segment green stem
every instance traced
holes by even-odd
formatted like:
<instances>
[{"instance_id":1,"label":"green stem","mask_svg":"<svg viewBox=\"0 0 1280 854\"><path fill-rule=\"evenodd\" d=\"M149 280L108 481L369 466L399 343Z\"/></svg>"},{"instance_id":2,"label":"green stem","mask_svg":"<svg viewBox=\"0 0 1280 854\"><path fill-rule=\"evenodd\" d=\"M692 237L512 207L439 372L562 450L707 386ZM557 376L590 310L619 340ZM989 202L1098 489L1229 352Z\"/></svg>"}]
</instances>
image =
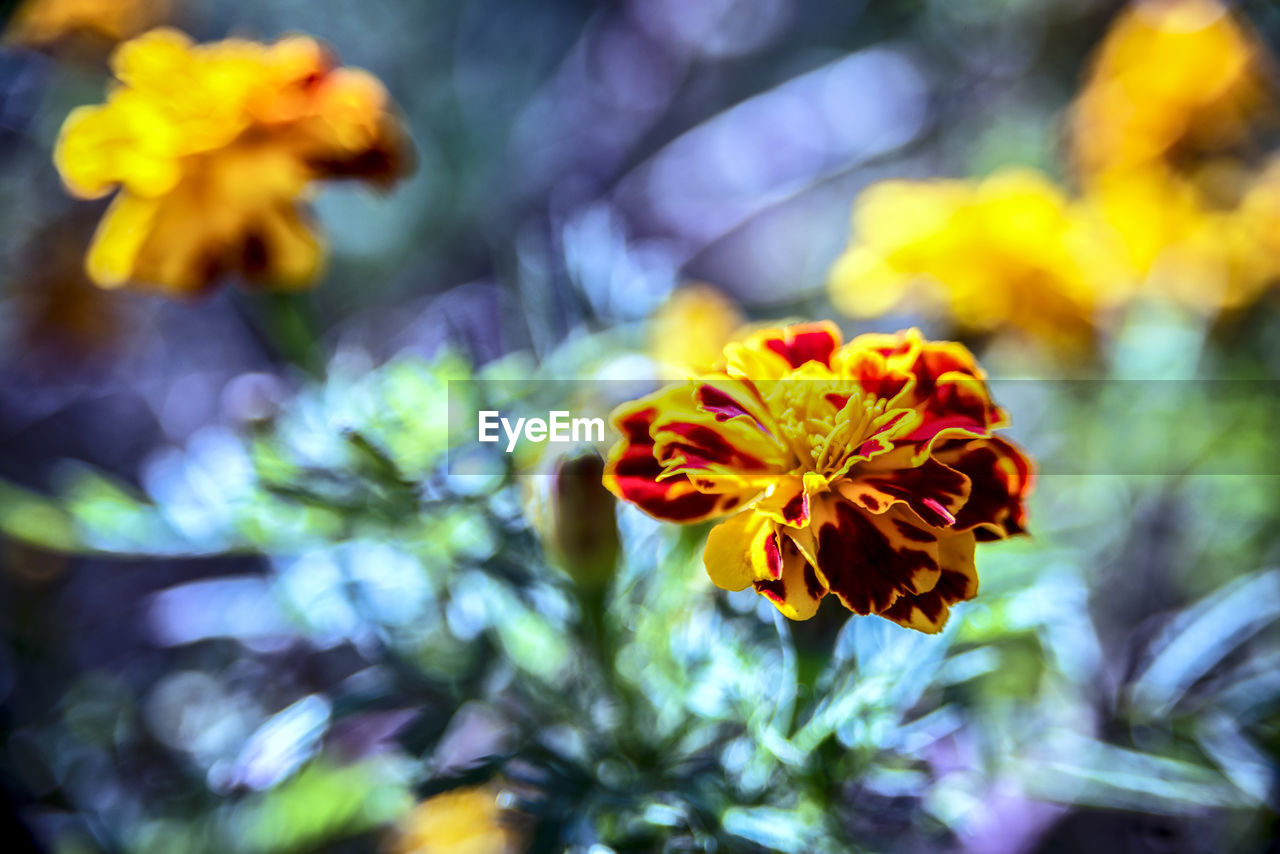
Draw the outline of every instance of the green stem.
<instances>
[{"instance_id":1,"label":"green stem","mask_svg":"<svg viewBox=\"0 0 1280 854\"><path fill-rule=\"evenodd\" d=\"M254 300L256 323L264 337L283 359L313 377L322 377L324 366L324 354L319 345L314 315L303 295L290 293L263 293Z\"/></svg>"}]
</instances>

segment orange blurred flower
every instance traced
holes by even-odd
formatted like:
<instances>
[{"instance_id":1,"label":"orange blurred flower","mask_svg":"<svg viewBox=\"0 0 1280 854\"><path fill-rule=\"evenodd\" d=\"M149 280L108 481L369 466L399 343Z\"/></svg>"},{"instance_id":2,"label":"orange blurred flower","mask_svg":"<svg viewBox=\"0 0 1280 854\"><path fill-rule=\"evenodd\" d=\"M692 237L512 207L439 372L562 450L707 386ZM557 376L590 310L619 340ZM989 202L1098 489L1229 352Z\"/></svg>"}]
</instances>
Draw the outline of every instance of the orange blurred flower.
<instances>
[{"instance_id":1,"label":"orange blurred flower","mask_svg":"<svg viewBox=\"0 0 1280 854\"><path fill-rule=\"evenodd\" d=\"M1245 139L1256 120L1273 106L1263 71L1265 56L1256 38L1223 4L1212 0L1138 0L1115 20L1095 57L1085 84L1069 119L1075 163L1086 180L1100 173L1138 168L1188 152L1221 150Z\"/></svg>"},{"instance_id":2,"label":"orange blurred flower","mask_svg":"<svg viewBox=\"0 0 1280 854\"><path fill-rule=\"evenodd\" d=\"M1009 168L980 181L881 182L866 189L854 205L854 240L830 270L831 297L840 310L854 317L875 317L898 307L943 306L960 331L984 333L1014 328L1056 346L1086 343L1116 308L1140 294L1155 294L1209 314L1250 304L1280 275L1278 182L1274 170L1260 176L1238 158L1223 155L1275 109L1263 69L1270 61L1249 29L1216 0L1140 0L1119 15L1099 48L1083 90L1070 112L1070 138L1081 194L1073 197L1037 172Z\"/></svg>"},{"instance_id":3,"label":"orange blurred flower","mask_svg":"<svg viewBox=\"0 0 1280 854\"><path fill-rule=\"evenodd\" d=\"M1125 277L1149 290L1208 314L1249 304L1280 274L1280 264L1268 246L1274 218L1264 189L1249 189L1259 177L1237 157L1226 156L1231 147L1245 141L1259 123L1274 115L1275 101L1265 71L1271 60L1246 23L1217 0L1141 0L1118 16L1100 47L1070 117L1072 151L1087 206L1109 227Z\"/></svg>"},{"instance_id":4,"label":"orange blurred flower","mask_svg":"<svg viewBox=\"0 0 1280 854\"><path fill-rule=\"evenodd\" d=\"M834 263L830 276L831 297L841 311L855 317L875 317L896 308L931 302L945 308L961 330L986 333L1008 325L1060 344L1080 343L1090 337L1099 311L1120 296L1114 284L1123 274L1109 254L1100 224L1075 205L1046 177L1027 169L1008 169L977 182L956 180L879 182L865 191L854 205L854 230L857 238ZM1107 278L1114 287L1098 287Z\"/></svg>"},{"instance_id":5,"label":"orange blurred flower","mask_svg":"<svg viewBox=\"0 0 1280 854\"><path fill-rule=\"evenodd\" d=\"M410 150L381 84L367 72L335 67L332 56L313 39L294 35L269 46L236 39L198 46L176 30L159 28L120 46L111 59L119 83L102 105L77 108L67 118L56 146L55 162L69 191L82 198L96 198L120 190L97 231L87 259L88 274L105 288L134 283L153 285L173 294L199 293L225 274L240 273L253 281L277 287L304 287L318 274L322 245L298 206L312 181L350 176L388 185L405 171Z\"/></svg>"},{"instance_id":6,"label":"orange blurred flower","mask_svg":"<svg viewBox=\"0 0 1280 854\"><path fill-rule=\"evenodd\" d=\"M1007 537L1025 530L1024 501L1032 482L1031 463L1019 449L993 434L1008 418L991 400L981 371L961 344L925 341L915 329L893 335L863 335L842 346L840 332L829 322L762 331L725 348L723 367L618 408L612 417L623 438L610 453L604 480L610 491L659 519L684 523L721 518L708 537L703 561L714 584L733 591L751 586L791 619L809 619L829 591L856 614L874 613L925 633L942 630L952 604L975 596L978 584L974 560L976 541Z\"/></svg>"},{"instance_id":7,"label":"orange blurred flower","mask_svg":"<svg viewBox=\"0 0 1280 854\"><path fill-rule=\"evenodd\" d=\"M113 44L133 36L162 21L169 15L170 0L27 0L15 12L6 31L6 40L34 47L44 47L67 41L88 40Z\"/></svg>"},{"instance_id":8,"label":"orange blurred flower","mask_svg":"<svg viewBox=\"0 0 1280 854\"><path fill-rule=\"evenodd\" d=\"M497 792L490 785L445 792L428 799L414 808L403 823L400 833L391 847L392 854L511 854L522 849L518 835L505 821L504 810L499 806Z\"/></svg>"}]
</instances>

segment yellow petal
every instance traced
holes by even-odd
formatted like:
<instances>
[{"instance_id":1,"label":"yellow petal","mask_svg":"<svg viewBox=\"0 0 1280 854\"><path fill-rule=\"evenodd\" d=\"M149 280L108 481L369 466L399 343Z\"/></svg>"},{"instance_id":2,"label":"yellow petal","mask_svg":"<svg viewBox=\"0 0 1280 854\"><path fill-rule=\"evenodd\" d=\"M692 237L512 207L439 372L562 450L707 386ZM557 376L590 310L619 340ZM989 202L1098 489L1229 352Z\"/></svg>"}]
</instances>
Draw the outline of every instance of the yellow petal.
<instances>
[{"instance_id":1,"label":"yellow petal","mask_svg":"<svg viewBox=\"0 0 1280 854\"><path fill-rule=\"evenodd\" d=\"M775 527L771 521L751 510L746 510L715 526L709 534L704 552L704 565L713 583L725 590L742 590L758 579L776 578L781 569L781 559Z\"/></svg>"},{"instance_id":2,"label":"yellow petal","mask_svg":"<svg viewBox=\"0 0 1280 854\"><path fill-rule=\"evenodd\" d=\"M827 592L827 588L811 565L804 557L790 538L783 536L781 549L783 566L781 578L776 580L759 580L754 583L756 591L773 603L783 615L792 620L807 620L814 616Z\"/></svg>"},{"instance_id":3,"label":"yellow petal","mask_svg":"<svg viewBox=\"0 0 1280 854\"><path fill-rule=\"evenodd\" d=\"M138 256L151 231L160 203L156 200L137 197L125 192L115 199L99 225L86 260L86 270L90 278L101 287L114 288L123 285L133 277Z\"/></svg>"}]
</instances>

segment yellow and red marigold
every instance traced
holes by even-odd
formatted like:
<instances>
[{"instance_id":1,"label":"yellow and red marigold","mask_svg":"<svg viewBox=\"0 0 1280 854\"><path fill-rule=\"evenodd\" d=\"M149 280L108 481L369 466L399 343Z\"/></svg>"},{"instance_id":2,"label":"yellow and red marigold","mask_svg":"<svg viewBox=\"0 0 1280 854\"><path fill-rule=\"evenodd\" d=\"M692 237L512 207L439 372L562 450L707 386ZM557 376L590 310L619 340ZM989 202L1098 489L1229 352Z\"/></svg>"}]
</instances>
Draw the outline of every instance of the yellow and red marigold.
<instances>
[{"instance_id":1,"label":"yellow and red marigold","mask_svg":"<svg viewBox=\"0 0 1280 854\"><path fill-rule=\"evenodd\" d=\"M829 592L857 614L876 614L923 632L940 631L954 603L974 597L978 586L974 557L976 542L1007 537L1025 530L1024 500L1032 484L1032 464L1018 448L993 434L1009 420L991 399L983 375L969 351L957 343L926 341L916 329L892 335L864 334L843 345L835 324L826 322L762 331L726 347L721 367L618 408L612 417L623 438L611 451L604 478L608 489L658 519L686 523L722 518L709 534L703 561L714 584L735 591L751 586L791 619L809 619Z\"/></svg>"},{"instance_id":2,"label":"yellow and red marigold","mask_svg":"<svg viewBox=\"0 0 1280 854\"><path fill-rule=\"evenodd\" d=\"M270 45L235 39L198 46L177 30L159 28L121 45L111 59L117 83L104 104L78 108L67 118L56 146L55 162L69 191L82 198L98 198L120 189L97 231L86 265L90 277L104 288L139 282L182 294L198 293L225 274L238 273L253 281L275 286L302 286L312 281L320 264L321 244L299 206L312 181L349 176L388 184L406 170L409 147L380 81L364 71L337 67L330 52L310 37L290 36Z\"/></svg>"}]
</instances>

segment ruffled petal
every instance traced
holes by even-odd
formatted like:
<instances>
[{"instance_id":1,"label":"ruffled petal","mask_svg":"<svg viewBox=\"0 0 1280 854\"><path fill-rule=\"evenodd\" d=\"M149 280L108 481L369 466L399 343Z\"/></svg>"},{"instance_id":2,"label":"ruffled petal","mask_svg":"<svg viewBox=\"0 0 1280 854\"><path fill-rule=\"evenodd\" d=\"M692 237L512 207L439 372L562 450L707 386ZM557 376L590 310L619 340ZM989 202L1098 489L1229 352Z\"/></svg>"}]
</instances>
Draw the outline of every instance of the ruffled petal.
<instances>
[{"instance_id":1,"label":"ruffled petal","mask_svg":"<svg viewBox=\"0 0 1280 854\"><path fill-rule=\"evenodd\" d=\"M764 497L753 506L756 511L780 524L796 528L800 528L808 525L811 517L811 505L814 495L828 488L828 480L822 475L812 472L802 474L785 475L774 479Z\"/></svg>"},{"instance_id":2,"label":"ruffled petal","mask_svg":"<svg viewBox=\"0 0 1280 854\"><path fill-rule=\"evenodd\" d=\"M936 458L963 475L972 483L965 505L956 512L955 530L973 530L980 541L999 539L1025 532L1026 528L1025 501L1034 486L1034 470L1031 461L1016 447L1001 438L992 438L952 442L937 451Z\"/></svg>"},{"instance_id":3,"label":"ruffled petal","mask_svg":"<svg viewBox=\"0 0 1280 854\"><path fill-rule=\"evenodd\" d=\"M773 471L777 468L769 460L776 448L776 443L768 440L757 431L738 424L709 424L669 417L664 412L652 429L655 456L671 470L678 470L686 474L744 474Z\"/></svg>"},{"instance_id":4,"label":"ruffled petal","mask_svg":"<svg viewBox=\"0 0 1280 854\"><path fill-rule=\"evenodd\" d=\"M757 332L742 342L728 345L725 350L728 373L733 376L757 380L780 379L806 363L813 362L829 368L842 339L840 331L834 323L826 321L820 323L800 324Z\"/></svg>"},{"instance_id":5,"label":"ruffled petal","mask_svg":"<svg viewBox=\"0 0 1280 854\"><path fill-rule=\"evenodd\" d=\"M966 533L946 538L939 543L938 549L941 572L937 583L930 591L919 594L904 594L880 615L906 627L927 633L938 633L948 621L951 605L975 597L978 589L978 579L974 562L975 538L970 534Z\"/></svg>"},{"instance_id":6,"label":"ruffled petal","mask_svg":"<svg viewBox=\"0 0 1280 854\"><path fill-rule=\"evenodd\" d=\"M751 339L752 343L772 351L783 357L794 370L812 360L830 368L832 357L841 344L842 336L835 324L828 321L817 323L792 325L780 330L759 333Z\"/></svg>"},{"instance_id":7,"label":"ruffled petal","mask_svg":"<svg viewBox=\"0 0 1280 854\"><path fill-rule=\"evenodd\" d=\"M921 422L907 439L925 447L939 436L985 436L993 429L1007 424L1007 415L991 401L984 375L970 351L958 342L928 342L915 327L893 335L868 333L854 339L843 348L848 354L866 350L880 355L890 368L909 373L915 379L906 396L922 415ZM852 355L843 355L844 360L852 360Z\"/></svg>"},{"instance_id":8,"label":"ruffled petal","mask_svg":"<svg viewBox=\"0 0 1280 854\"><path fill-rule=\"evenodd\" d=\"M890 408L895 408L892 402L912 388L915 380L914 376L900 365L893 364L878 350L847 345L840 349L833 359L833 370L837 375L854 379L865 393L891 402Z\"/></svg>"},{"instance_id":9,"label":"ruffled petal","mask_svg":"<svg viewBox=\"0 0 1280 854\"><path fill-rule=\"evenodd\" d=\"M913 465L913 448L903 447L868 461L860 466L857 477L840 483L838 489L842 495L872 513L882 513L895 504L905 503L923 522L936 527L948 527L955 523L957 514L965 505L972 488L966 475L933 459L927 459L918 465Z\"/></svg>"},{"instance_id":10,"label":"ruffled petal","mask_svg":"<svg viewBox=\"0 0 1280 854\"><path fill-rule=\"evenodd\" d=\"M728 476L731 480L785 472L791 467L787 447L760 421L761 414L757 405L755 414L744 408L752 406L755 389L737 380L720 384L694 383L669 387L655 396L656 414L648 430L656 457L663 465L667 475L684 474L698 481ZM712 403L709 410L704 401Z\"/></svg>"},{"instance_id":11,"label":"ruffled petal","mask_svg":"<svg viewBox=\"0 0 1280 854\"><path fill-rule=\"evenodd\" d=\"M815 533L816 558L818 575L849 609L860 614L878 613L888 609L902 593L922 593L931 590L937 582L940 571L936 536L927 530L903 508L894 508L882 514L870 514L839 496L828 496L816 504L811 528Z\"/></svg>"},{"instance_id":12,"label":"ruffled petal","mask_svg":"<svg viewBox=\"0 0 1280 854\"><path fill-rule=\"evenodd\" d=\"M717 525L709 534L704 555L704 564L711 580L721 589L740 590L750 586L759 594L766 597L788 618L802 620L812 617L828 590L790 536L769 518L750 510L741 513Z\"/></svg>"},{"instance_id":13,"label":"ruffled petal","mask_svg":"<svg viewBox=\"0 0 1280 854\"><path fill-rule=\"evenodd\" d=\"M749 495L741 482L730 478L712 478L696 486L685 474L669 474L655 455L651 430L669 391L664 391L618 408L612 415L613 424L624 437L612 449L607 460L603 480L606 487L619 498L633 503L655 518L677 522L693 522L721 515L744 504Z\"/></svg>"},{"instance_id":14,"label":"ruffled petal","mask_svg":"<svg viewBox=\"0 0 1280 854\"><path fill-rule=\"evenodd\" d=\"M156 200L137 197L124 191L111 204L99 225L86 258L86 271L92 281L105 288L117 288L133 277L138 257L153 227L161 206Z\"/></svg>"},{"instance_id":15,"label":"ruffled petal","mask_svg":"<svg viewBox=\"0 0 1280 854\"><path fill-rule=\"evenodd\" d=\"M785 617L795 620L806 620L814 616L828 590L824 582L790 537L785 535L779 537L781 549L782 569L781 576L776 579L758 579L753 584L755 591L771 601Z\"/></svg>"},{"instance_id":16,"label":"ruffled petal","mask_svg":"<svg viewBox=\"0 0 1280 854\"><path fill-rule=\"evenodd\" d=\"M747 509L716 525L709 533L704 554L704 565L711 580L721 589L740 591L757 581L781 579L783 572L783 564L781 544L776 525L766 517Z\"/></svg>"},{"instance_id":17,"label":"ruffled petal","mask_svg":"<svg viewBox=\"0 0 1280 854\"><path fill-rule=\"evenodd\" d=\"M770 426L772 418L757 386L753 381L744 379L701 378L694 383L693 397L699 409L718 422L723 422L740 419L744 425L752 425L762 433L773 435Z\"/></svg>"}]
</instances>

